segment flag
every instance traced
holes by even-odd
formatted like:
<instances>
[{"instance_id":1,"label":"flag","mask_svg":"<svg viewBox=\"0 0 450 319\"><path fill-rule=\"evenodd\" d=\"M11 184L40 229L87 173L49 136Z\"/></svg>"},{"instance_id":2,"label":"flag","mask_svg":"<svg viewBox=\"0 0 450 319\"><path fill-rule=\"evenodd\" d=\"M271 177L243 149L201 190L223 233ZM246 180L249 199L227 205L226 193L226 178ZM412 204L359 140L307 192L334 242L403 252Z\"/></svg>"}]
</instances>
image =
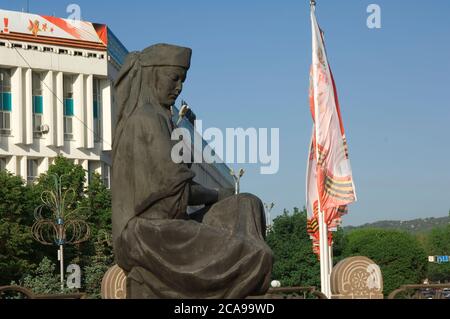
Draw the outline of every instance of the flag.
<instances>
[{"instance_id":1,"label":"flag","mask_svg":"<svg viewBox=\"0 0 450 319\"><path fill-rule=\"evenodd\" d=\"M353 180L344 128L334 78L328 63L323 36L316 19L313 7L311 11L312 31L312 45L313 49L312 64L310 71L310 83L309 96L310 108L313 120L313 129L308 158L306 188L306 203L308 214L308 221L307 230L313 242L313 251L319 255L319 208L324 214L324 220L329 230L335 230L340 225L342 216L348 213L347 205L356 201L356 194ZM329 246L332 242L331 232L328 235Z\"/></svg>"}]
</instances>

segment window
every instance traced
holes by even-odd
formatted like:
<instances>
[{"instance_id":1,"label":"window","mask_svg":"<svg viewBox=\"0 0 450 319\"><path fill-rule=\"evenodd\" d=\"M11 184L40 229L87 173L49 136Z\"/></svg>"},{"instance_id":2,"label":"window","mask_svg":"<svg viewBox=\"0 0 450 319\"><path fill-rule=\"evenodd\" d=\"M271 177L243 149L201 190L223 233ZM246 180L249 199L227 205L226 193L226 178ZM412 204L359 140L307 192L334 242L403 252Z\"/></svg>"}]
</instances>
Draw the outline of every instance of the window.
<instances>
[{"instance_id":1,"label":"window","mask_svg":"<svg viewBox=\"0 0 450 319\"><path fill-rule=\"evenodd\" d=\"M33 131L34 137L38 138L42 136L42 133L40 128L42 124L43 108L42 85L42 74L37 72L33 72L32 77L32 84L33 106Z\"/></svg>"},{"instance_id":2,"label":"window","mask_svg":"<svg viewBox=\"0 0 450 319\"><path fill-rule=\"evenodd\" d=\"M11 71L8 69L0 69L0 134L4 134L9 135L11 132L11 114L12 107L11 84Z\"/></svg>"},{"instance_id":3,"label":"window","mask_svg":"<svg viewBox=\"0 0 450 319\"><path fill-rule=\"evenodd\" d=\"M94 178L94 175L97 174L101 182L102 180L103 182L103 172L104 174L102 163L101 161L88 161L88 183L91 184Z\"/></svg>"},{"instance_id":4,"label":"window","mask_svg":"<svg viewBox=\"0 0 450 319\"><path fill-rule=\"evenodd\" d=\"M38 164L38 160L36 159L28 159L27 162L27 182L30 184L34 182L37 178Z\"/></svg>"},{"instance_id":5,"label":"window","mask_svg":"<svg viewBox=\"0 0 450 319\"><path fill-rule=\"evenodd\" d=\"M64 75L63 79L64 91L64 98L67 99L73 99L73 94L74 76L72 75Z\"/></svg>"},{"instance_id":6,"label":"window","mask_svg":"<svg viewBox=\"0 0 450 319\"><path fill-rule=\"evenodd\" d=\"M73 139L73 100L65 100L64 107L64 135L65 139L69 140Z\"/></svg>"},{"instance_id":7,"label":"window","mask_svg":"<svg viewBox=\"0 0 450 319\"><path fill-rule=\"evenodd\" d=\"M2 171L6 170L6 158L0 158L0 171Z\"/></svg>"},{"instance_id":8,"label":"window","mask_svg":"<svg viewBox=\"0 0 450 319\"><path fill-rule=\"evenodd\" d=\"M73 121L74 111L73 90L74 76L70 75L64 75L63 82L64 90L63 95L64 93L64 136L66 140L73 140Z\"/></svg>"},{"instance_id":9,"label":"window","mask_svg":"<svg viewBox=\"0 0 450 319\"><path fill-rule=\"evenodd\" d=\"M101 80L99 79L94 78L93 83L93 104L94 132L94 136L95 142L100 142L102 137L101 138L102 127L101 118L102 102L101 85L100 87Z\"/></svg>"},{"instance_id":10,"label":"window","mask_svg":"<svg viewBox=\"0 0 450 319\"><path fill-rule=\"evenodd\" d=\"M108 164L104 163L102 163L102 176L103 182L106 187L106 188L110 189L110 166Z\"/></svg>"},{"instance_id":11,"label":"window","mask_svg":"<svg viewBox=\"0 0 450 319\"><path fill-rule=\"evenodd\" d=\"M95 167L93 162L92 161L88 161L88 184L91 184L93 179L93 175L95 172Z\"/></svg>"}]
</instances>

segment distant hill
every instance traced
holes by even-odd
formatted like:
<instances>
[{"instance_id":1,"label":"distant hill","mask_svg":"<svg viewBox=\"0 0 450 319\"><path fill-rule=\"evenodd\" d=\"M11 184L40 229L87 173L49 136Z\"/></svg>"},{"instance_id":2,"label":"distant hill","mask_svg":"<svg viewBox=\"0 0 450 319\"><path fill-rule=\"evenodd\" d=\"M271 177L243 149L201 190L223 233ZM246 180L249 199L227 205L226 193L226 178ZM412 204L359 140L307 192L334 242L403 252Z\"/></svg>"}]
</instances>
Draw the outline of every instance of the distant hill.
<instances>
[{"instance_id":1,"label":"distant hill","mask_svg":"<svg viewBox=\"0 0 450 319\"><path fill-rule=\"evenodd\" d=\"M443 217L441 218L432 218L418 219L407 221L378 221L373 223L369 223L359 226L348 226L344 227L344 231L351 231L356 229L373 228L389 229L400 230L406 231L412 233L422 233L427 232L437 227L441 227L450 224L450 217Z\"/></svg>"}]
</instances>

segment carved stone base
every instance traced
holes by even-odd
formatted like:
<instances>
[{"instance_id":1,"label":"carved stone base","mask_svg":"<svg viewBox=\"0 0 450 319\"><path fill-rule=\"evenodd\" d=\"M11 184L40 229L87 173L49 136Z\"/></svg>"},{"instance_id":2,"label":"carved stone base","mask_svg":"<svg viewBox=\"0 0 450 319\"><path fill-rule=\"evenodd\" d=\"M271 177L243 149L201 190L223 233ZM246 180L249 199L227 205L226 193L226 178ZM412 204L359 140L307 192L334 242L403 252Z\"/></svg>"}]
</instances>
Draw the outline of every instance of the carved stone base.
<instances>
[{"instance_id":1,"label":"carved stone base","mask_svg":"<svg viewBox=\"0 0 450 319\"><path fill-rule=\"evenodd\" d=\"M127 289L129 299L135 299L137 295L141 298L146 295L145 287L144 287L137 281L128 279L122 269L115 265L105 273L102 281L101 290L101 295L102 299L127 299ZM288 288L270 288L264 296L250 296L245 299L303 299L308 298L327 299L325 295L324 295L314 287L292 287Z\"/></svg>"},{"instance_id":2,"label":"carved stone base","mask_svg":"<svg viewBox=\"0 0 450 319\"><path fill-rule=\"evenodd\" d=\"M102 280L101 289L101 295L102 299L126 299L126 276L122 269L117 265L112 266L105 274Z\"/></svg>"},{"instance_id":3,"label":"carved stone base","mask_svg":"<svg viewBox=\"0 0 450 319\"><path fill-rule=\"evenodd\" d=\"M351 257L343 260L334 267L331 276L331 287L332 295L331 299L383 299L383 280L380 268L373 261L366 257Z\"/></svg>"}]
</instances>

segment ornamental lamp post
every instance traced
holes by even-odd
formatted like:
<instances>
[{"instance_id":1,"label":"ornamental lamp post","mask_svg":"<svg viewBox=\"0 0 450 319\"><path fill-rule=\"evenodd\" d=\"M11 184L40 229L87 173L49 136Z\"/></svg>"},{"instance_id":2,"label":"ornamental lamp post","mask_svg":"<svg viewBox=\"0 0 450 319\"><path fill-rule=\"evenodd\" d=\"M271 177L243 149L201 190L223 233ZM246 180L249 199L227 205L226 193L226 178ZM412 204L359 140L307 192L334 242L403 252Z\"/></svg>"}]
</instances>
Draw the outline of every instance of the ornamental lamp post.
<instances>
[{"instance_id":1,"label":"ornamental lamp post","mask_svg":"<svg viewBox=\"0 0 450 319\"><path fill-rule=\"evenodd\" d=\"M178 119L176 125L176 126L180 126L179 125L186 115L190 108L189 107L187 103L183 99L181 102L181 106L178 115Z\"/></svg>"},{"instance_id":2,"label":"ornamental lamp post","mask_svg":"<svg viewBox=\"0 0 450 319\"><path fill-rule=\"evenodd\" d=\"M266 235L272 230L272 226L271 211L275 205L273 202L269 204L265 203L264 205L267 212L266 223Z\"/></svg>"},{"instance_id":3,"label":"ornamental lamp post","mask_svg":"<svg viewBox=\"0 0 450 319\"><path fill-rule=\"evenodd\" d=\"M233 169L231 169L230 172L230 174L233 178L235 182L235 193L236 195L240 193L240 180L243 176L245 174L245 170L244 169L240 169L239 173L240 174L236 175Z\"/></svg>"},{"instance_id":4,"label":"ornamental lamp post","mask_svg":"<svg viewBox=\"0 0 450 319\"><path fill-rule=\"evenodd\" d=\"M54 184L54 189L44 191L41 195L42 204L35 209L34 214L36 221L31 228L32 234L35 240L44 245L55 245L59 247L58 252L58 259L60 263L61 291L64 291L64 245L70 244L75 245L87 241L90 236L90 228L86 221L88 217L87 214L79 214L83 211L87 211L87 207L81 207L73 208L76 203L76 193L74 189L70 188L63 191L62 186L62 179L66 174L59 177L56 175L49 175L53 178Z\"/></svg>"}]
</instances>

